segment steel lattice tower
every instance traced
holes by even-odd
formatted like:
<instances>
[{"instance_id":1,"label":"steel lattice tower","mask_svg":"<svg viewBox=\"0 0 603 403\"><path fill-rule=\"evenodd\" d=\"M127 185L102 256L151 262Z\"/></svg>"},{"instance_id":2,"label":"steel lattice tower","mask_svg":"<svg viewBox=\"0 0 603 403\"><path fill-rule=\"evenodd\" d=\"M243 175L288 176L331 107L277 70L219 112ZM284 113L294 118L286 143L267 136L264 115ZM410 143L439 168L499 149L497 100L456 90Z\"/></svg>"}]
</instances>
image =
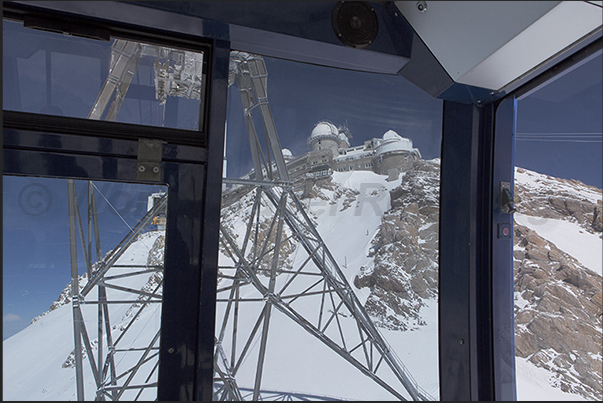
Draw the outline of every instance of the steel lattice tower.
<instances>
[{"instance_id":1,"label":"steel lattice tower","mask_svg":"<svg viewBox=\"0 0 603 403\"><path fill-rule=\"evenodd\" d=\"M224 179L224 183L244 195L239 200L249 201L246 211L242 206L239 214L246 214L244 231L240 234L233 232L227 217L222 217L220 229L221 250L224 257L219 268L214 364L214 400L264 400L272 396L302 397L303 393L276 392L262 387L267 358L278 341L269 338L278 311L279 320L285 319L335 353L345 362L400 400L433 400L430 396L420 387L372 322L293 189L268 101L266 68L262 56L232 51L229 84L236 82L240 91L254 172L253 179ZM99 119L110 103L105 119L115 120L141 55L153 55L164 49L117 39L114 43L110 75L90 113L90 118ZM111 346L103 367L100 360L90 360L98 389L97 398L118 400L127 388L143 388L156 385L130 385L133 376L144 363L157 362L155 352L160 330L156 336L140 350L144 352L137 364L122 374L128 379L119 384L113 366ZM116 259L99 258L101 269L89 273L90 283L79 293L73 293L74 329L76 336L76 370L80 380L83 359L80 339L89 350L89 342L78 303L97 284L99 291L99 317L105 320L104 327L109 337L110 328L106 305L102 303L102 290L108 283L103 277ZM76 218L79 211L75 205L75 192L70 184L70 230L73 256L76 243ZM253 114L254 108L259 108L264 126L265 139L262 145L255 128ZM166 207L164 198L136 227L140 231ZM293 245L303 256L301 264L294 266L287 263L285 250ZM242 368L252 352L258 355L251 359L251 371L247 371L245 380L253 378L253 385L240 385ZM146 295L150 302L161 302L160 289ZM129 234L115 251L124 250L136 234ZM166 94L186 97L199 96L192 92L185 94ZM190 89L199 87L201 83L186 83ZM253 326L244 326L243 317L248 324L253 317ZM77 283L77 266L72 282ZM99 319L99 333L104 328ZM81 386L78 380L78 399Z\"/></svg>"},{"instance_id":2,"label":"steel lattice tower","mask_svg":"<svg viewBox=\"0 0 603 403\"><path fill-rule=\"evenodd\" d=\"M71 273L70 294L73 313L74 345L74 358L76 373L76 386L77 400L84 400L84 359L87 358L96 389L95 400L120 400L126 391L134 391L136 395L128 397L137 400L146 389L158 386L152 379L157 372L160 329L156 329L153 335L133 335L137 330L132 326L146 309L153 305L160 307L162 300L163 265L129 265L119 264L119 260L154 218L165 215L168 194L163 195L135 226L127 234L117 246L102 256L99 226L93 181L88 181L88 233L85 237L73 179L68 182L69 235L70 239ZM158 280L151 290L130 288L123 281L134 278L147 278L154 273L158 274ZM86 267L87 282L80 284L77 261L78 237L80 242ZM129 310L130 319L117 331L112 324L118 316L114 306L121 306ZM90 310L85 314L85 305L97 306L96 316L97 328L88 330L85 319L94 316ZM94 231L96 262L92 264L92 231ZM90 341L95 329L96 343ZM122 360L126 353L131 359Z\"/></svg>"},{"instance_id":3,"label":"steel lattice tower","mask_svg":"<svg viewBox=\"0 0 603 403\"><path fill-rule=\"evenodd\" d=\"M220 229L222 251L228 258L228 264L220 267L220 282L218 286L218 312L215 355L216 386L214 400L242 400L242 394L236 378L242 364L249 355L253 343L259 343L253 383L253 400L260 400L265 360L270 347L269 336L273 311L276 310L335 352L343 359L399 399L428 400L428 395L417 384L370 319L294 191L289 176L267 98L267 73L263 57L242 52L232 52L229 85L236 79L241 95L255 178L247 180L223 179L241 192L247 192L249 207L238 214L245 215L246 226L244 234L233 234L224 215ZM293 243L299 245L306 257L298 267L287 267L281 253ZM264 125L265 139L263 148L254 125L253 111L259 107ZM256 319L252 329L245 329L239 324L244 314L246 319L253 314ZM399 386L394 385L391 380L398 380ZM388 378L381 376L387 372L391 373ZM402 393L400 385L408 395Z\"/></svg>"}]
</instances>

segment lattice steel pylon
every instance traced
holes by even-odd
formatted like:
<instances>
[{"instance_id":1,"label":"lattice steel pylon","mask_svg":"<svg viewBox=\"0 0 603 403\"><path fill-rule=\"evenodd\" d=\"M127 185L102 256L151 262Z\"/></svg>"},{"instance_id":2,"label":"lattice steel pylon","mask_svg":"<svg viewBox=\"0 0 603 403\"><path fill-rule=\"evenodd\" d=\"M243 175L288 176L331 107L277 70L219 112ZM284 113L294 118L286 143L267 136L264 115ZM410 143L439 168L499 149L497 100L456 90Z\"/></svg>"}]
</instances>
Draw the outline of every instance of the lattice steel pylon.
<instances>
[{"instance_id":1,"label":"lattice steel pylon","mask_svg":"<svg viewBox=\"0 0 603 403\"><path fill-rule=\"evenodd\" d=\"M163 195L142 218L126 235L117 246L102 256L98 217L96 209L95 184L88 180L88 211L87 240L81 218L74 181L70 179L68 183L69 234L70 240L71 274L70 293L73 315L74 344L73 359L75 368L76 400L87 400L84 392L85 374L94 378L95 400L138 400L149 389L156 388L157 384L153 379L157 372L160 329L156 329L150 334L132 326L143 314L149 317L148 306L160 307L162 302L163 264L148 264L138 265L120 263L120 259L154 219L165 214L168 194ZM86 276L78 276L77 252L79 238L86 267ZM96 262L92 257L92 236L95 240ZM132 288L131 281L137 284L144 284L142 288ZM92 329L87 329L93 321L97 325ZM96 312L86 307L97 306ZM89 361L89 367L84 364L85 358Z\"/></svg>"},{"instance_id":2,"label":"lattice steel pylon","mask_svg":"<svg viewBox=\"0 0 603 403\"><path fill-rule=\"evenodd\" d=\"M267 88L267 73L263 57L236 51L231 53L229 84L237 82L242 101L253 167L253 176L246 179L223 179L232 188L224 190L225 195L237 191L239 196L231 198L231 203L240 203L230 216L223 207L220 229L221 257L218 278L214 370L214 400L265 400L276 395L305 400L310 395L302 393L276 392L273 384L266 388L265 376L275 348L282 340L268 340L275 328L275 322L293 324L331 353L336 355L399 400L435 400L420 387L372 322L293 189L268 101ZM88 117L99 120L109 104L106 120L115 120L142 52L150 56L157 49L132 42L119 40L114 42L111 73ZM171 78L161 78L161 65L156 64L156 93L186 97L198 96L198 91L169 93L161 90L166 84L171 85ZM195 78L202 75L194 68L189 74L181 77L176 88L202 88ZM253 112L258 107L263 121L265 140L261 142L254 125ZM244 216L243 225L235 228L235 221ZM247 359L257 352L257 360ZM192 66L202 66L195 61ZM294 249L296 258L291 257Z\"/></svg>"},{"instance_id":3,"label":"lattice steel pylon","mask_svg":"<svg viewBox=\"0 0 603 403\"><path fill-rule=\"evenodd\" d=\"M183 50L121 39L117 39L112 43L111 58L108 75L88 115L89 119L100 120L103 116L106 121L115 121L118 115L132 80L143 56L155 58L154 69L155 98L159 101L160 108L164 106L168 96L172 96L200 100L201 98L203 75L203 53Z\"/></svg>"},{"instance_id":4,"label":"lattice steel pylon","mask_svg":"<svg viewBox=\"0 0 603 403\"><path fill-rule=\"evenodd\" d=\"M167 202L167 193L157 199L147 213L129 232L117 246L102 257L94 188L94 183L89 180L88 195L88 236L86 241L73 180L68 180L69 222L71 266L71 296L73 315L74 342L73 363L75 367L76 400L85 400L84 386L89 375L94 379L95 400L149 399L146 391L157 387L155 379L157 374L160 331L159 326L151 332L144 332L133 325L143 316L151 317L148 306L152 306L155 313L160 312L162 300L163 263L138 265L118 264L120 258L150 224L164 225ZM88 115L89 119L115 121L123 104L126 94L143 56L155 58L154 76L155 95L160 107L164 106L168 96L201 99L203 55L199 53L119 39L112 42L111 57L108 75ZM86 269L85 280L78 275L77 259L78 237L81 243ZM96 319L97 338L93 339L86 323L91 323L92 312L86 306L97 306ZM96 260L93 259L92 242L92 230L95 238ZM142 288L132 288L128 282L143 283ZM98 294L94 300L92 290ZM89 367L83 363L87 357ZM119 321L119 328L114 327Z\"/></svg>"},{"instance_id":5,"label":"lattice steel pylon","mask_svg":"<svg viewBox=\"0 0 603 403\"><path fill-rule=\"evenodd\" d=\"M226 192L238 192L239 196L230 200L230 215L223 209L221 227L221 258L218 289L215 359L214 400L243 400L242 382L253 382L252 400L264 400L263 375L267 371L266 362L271 355L271 346L277 346L282 340L269 339L273 325L275 311L280 313L280 323L285 318L298 326L367 377L399 399L425 400L432 399L417 383L376 328L293 190L267 98L267 73L262 56L232 51L229 84L237 83L240 91L254 169L250 179L224 179L232 188ZM259 107L263 119L265 136L263 147L255 129L252 111ZM245 363L252 353L257 355L257 361Z\"/></svg>"}]
</instances>

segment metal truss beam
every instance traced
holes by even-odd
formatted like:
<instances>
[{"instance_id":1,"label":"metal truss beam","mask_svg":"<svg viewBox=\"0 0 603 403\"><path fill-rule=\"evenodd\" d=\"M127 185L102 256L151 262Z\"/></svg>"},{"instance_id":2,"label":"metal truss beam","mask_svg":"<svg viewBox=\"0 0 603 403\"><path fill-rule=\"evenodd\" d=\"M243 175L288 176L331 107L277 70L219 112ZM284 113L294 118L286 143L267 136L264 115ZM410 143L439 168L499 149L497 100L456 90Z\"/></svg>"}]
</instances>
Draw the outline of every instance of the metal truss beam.
<instances>
[{"instance_id":1,"label":"metal truss beam","mask_svg":"<svg viewBox=\"0 0 603 403\"><path fill-rule=\"evenodd\" d=\"M163 266L144 266L145 270L140 270L141 266L114 265L154 218L166 213L167 194L162 197L112 251L102 258L100 234L93 181L88 181L88 243L84 237L84 229L81 221L74 181L68 179L68 197L71 261L71 293L73 318L77 400L85 400L84 387L84 352L87 357L96 388L96 400L119 400L127 390L138 389L137 399L145 388L157 387L156 383L149 382L157 368L159 329L149 343L135 347L131 345L120 349L120 343L130 331L148 303L162 303L162 280L158 283L152 291L148 292L114 284L125 278L153 273L162 273ZM119 335L114 341L109 304L131 305L133 314ZM97 351L94 351L81 307L90 304L97 305L97 334L96 343ZM87 284L80 286L77 261L78 235L86 263ZM120 365L116 360L116 354L142 353L133 366ZM108 299L107 294L107 287L133 296L133 299ZM135 376L148 369L144 383L132 385ZM91 243L92 230L94 234L96 249L96 262L92 264ZM117 275L106 275L112 267L130 271ZM98 291L97 300L86 300L87 296L96 287ZM150 370L144 365L154 360L155 362Z\"/></svg>"}]
</instances>

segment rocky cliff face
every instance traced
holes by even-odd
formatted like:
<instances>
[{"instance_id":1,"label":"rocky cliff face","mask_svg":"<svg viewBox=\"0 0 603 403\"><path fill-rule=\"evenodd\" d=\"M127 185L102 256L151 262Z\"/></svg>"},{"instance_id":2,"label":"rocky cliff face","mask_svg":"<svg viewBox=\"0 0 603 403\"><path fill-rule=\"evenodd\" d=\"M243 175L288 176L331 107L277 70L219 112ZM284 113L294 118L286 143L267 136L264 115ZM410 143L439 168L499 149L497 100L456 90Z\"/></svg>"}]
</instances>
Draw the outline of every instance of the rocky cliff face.
<instances>
[{"instance_id":1,"label":"rocky cliff face","mask_svg":"<svg viewBox=\"0 0 603 403\"><path fill-rule=\"evenodd\" d=\"M577 180L567 180L537 173L517 167L515 186L515 207L523 214L541 218L561 219L577 223L588 232L601 234L603 230L603 219L601 194L603 190L585 184Z\"/></svg>"},{"instance_id":2,"label":"rocky cliff face","mask_svg":"<svg viewBox=\"0 0 603 403\"><path fill-rule=\"evenodd\" d=\"M602 368L602 309L601 276L585 267L580 262L528 228L515 222L514 248L516 355L527 359L535 365L551 371L551 382L564 391L581 395L586 399L601 400ZM418 161L404 176L399 187L391 191L391 209L383 215L382 225L373 247L375 266L373 270L361 272L354 281L357 287L370 287L371 294L366 303L366 308L379 326L392 329L412 330L424 324L420 311L426 300L437 298L437 245L439 190L439 165L428 161ZM516 206L521 213L539 219L561 219L578 224L587 232L601 236L601 190L574 180L559 179L518 168L515 190Z\"/></svg>"},{"instance_id":3,"label":"rocky cliff face","mask_svg":"<svg viewBox=\"0 0 603 403\"><path fill-rule=\"evenodd\" d=\"M515 339L517 356L525 358L537 366L551 371L554 384L564 391L579 394L588 399L602 400L602 279L600 275L585 267L578 261L528 227L515 223L514 240ZM601 190L585 185L578 181L570 181L539 174L517 168L517 176L523 179L516 182L515 191L516 206L520 212L539 220L551 218L573 222L579 225L587 232L601 236Z\"/></svg>"},{"instance_id":4,"label":"rocky cliff face","mask_svg":"<svg viewBox=\"0 0 603 403\"><path fill-rule=\"evenodd\" d=\"M552 372L555 385L567 392L580 394L587 398L601 399L601 372L602 367L601 354L601 320L602 310L601 277L584 267L575 259L568 255L527 227L516 224L514 235L515 317L515 333L516 355Z\"/></svg>"},{"instance_id":5,"label":"rocky cliff face","mask_svg":"<svg viewBox=\"0 0 603 403\"><path fill-rule=\"evenodd\" d=\"M425 306L425 299L437 299L438 275L438 250L437 246L439 217L439 165L432 161L418 160L403 177L399 186L390 192L391 209L383 214L381 229L373 241L371 253L374 257L374 269L360 273L355 280L356 288L370 287L371 293L364 306L378 325L389 329L410 330L425 324L420 314L421 307Z\"/></svg>"}]
</instances>

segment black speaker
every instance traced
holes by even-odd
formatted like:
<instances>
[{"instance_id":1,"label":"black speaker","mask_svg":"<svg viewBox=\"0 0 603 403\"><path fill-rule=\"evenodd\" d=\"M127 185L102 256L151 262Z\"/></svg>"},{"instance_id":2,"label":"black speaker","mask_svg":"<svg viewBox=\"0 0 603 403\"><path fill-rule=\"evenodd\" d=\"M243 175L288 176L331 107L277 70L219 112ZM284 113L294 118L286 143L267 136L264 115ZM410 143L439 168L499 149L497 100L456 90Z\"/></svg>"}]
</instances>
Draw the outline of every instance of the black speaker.
<instances>
[{"instance_id":1,"label":"black speaker","mask_svg":"<svg viewBox=\"0 0 603 403\"><path fill-rule=\"evenodd\" d=\"M370 5L363 1L339 1L333 10L332 19L333 28L337 36L345 45L356 48L364 48L370 45L376 37L378 32L378 21L377 16L374 10Z\"/></svg>"}]
</instances>

